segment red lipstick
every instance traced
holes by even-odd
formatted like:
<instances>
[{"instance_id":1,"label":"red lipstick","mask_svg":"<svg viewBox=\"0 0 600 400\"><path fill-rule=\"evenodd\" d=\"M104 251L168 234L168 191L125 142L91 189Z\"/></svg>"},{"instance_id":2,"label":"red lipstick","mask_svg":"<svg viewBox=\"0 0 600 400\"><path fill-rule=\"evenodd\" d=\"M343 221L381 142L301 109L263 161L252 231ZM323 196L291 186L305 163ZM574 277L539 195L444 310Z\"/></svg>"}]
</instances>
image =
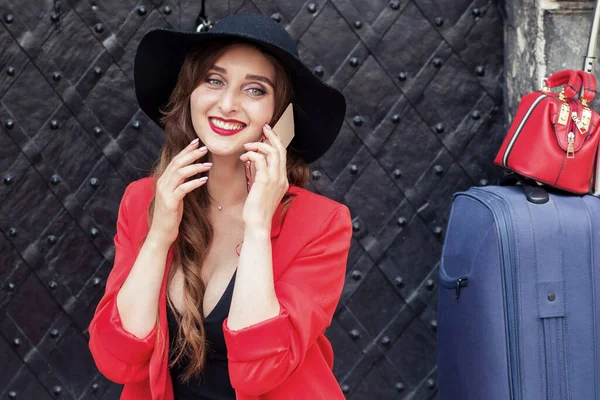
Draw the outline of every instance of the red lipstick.
<instances>
[{"instance_id":1,"label":"red lipstick","mask_svg":"<svg viewBox=\"0 0 600 400\"><path fill-rule=\"evenodd\" d=\"M214 132L220 135L226 136L230 136L238 133L243 130L246 126L247 125L239 121L231 119L227 120L215 117L210 117L208 120L211 128ZM241 129L231 130L220 128L213 124L214 123L210 120L213 119L217 119L225 123L238 124L242 125Z\"/></svg>"}]
</instances>

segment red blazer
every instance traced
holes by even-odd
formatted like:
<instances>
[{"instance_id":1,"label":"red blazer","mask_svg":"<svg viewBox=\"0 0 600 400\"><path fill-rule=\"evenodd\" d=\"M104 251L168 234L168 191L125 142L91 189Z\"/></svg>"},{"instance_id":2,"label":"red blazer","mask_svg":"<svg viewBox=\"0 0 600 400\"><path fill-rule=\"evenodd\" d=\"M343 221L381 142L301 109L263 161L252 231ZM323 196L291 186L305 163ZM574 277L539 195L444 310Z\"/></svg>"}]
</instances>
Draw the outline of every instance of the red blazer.
<instances>
[{"instance_id":1,"label":"red blazer","mask_svg":"<svg viewBox=\"0 0 600 400\"><path fill-rule=\"evenodd\" d=\"M228 330L226 320L223 327L228 353L230 378L238 400L335 400L345 399L332 372L333 364L332 346L323 334L330 323L342 291L352 231L350 213L346 206L294 186L289 190L296 195L282 222L279 208L273 218L271 237L275 288L281 310L278 316L237 331ZM89 328L90 339L89 346L98 369L109 379L124 385L121 400L174 400L168 365L169 342L166 312L166 281L174 250L169 251L159 301L159 323L145 338L138 338L123 329L116 303L116 296L134 263L143 239L148 229L147 210L154 191L154 184L151 178L145 178L129 184L120 203L115 240L116 248L114 266L107 281L105 293L98 306Z\"/></svg>"}]
</instances>

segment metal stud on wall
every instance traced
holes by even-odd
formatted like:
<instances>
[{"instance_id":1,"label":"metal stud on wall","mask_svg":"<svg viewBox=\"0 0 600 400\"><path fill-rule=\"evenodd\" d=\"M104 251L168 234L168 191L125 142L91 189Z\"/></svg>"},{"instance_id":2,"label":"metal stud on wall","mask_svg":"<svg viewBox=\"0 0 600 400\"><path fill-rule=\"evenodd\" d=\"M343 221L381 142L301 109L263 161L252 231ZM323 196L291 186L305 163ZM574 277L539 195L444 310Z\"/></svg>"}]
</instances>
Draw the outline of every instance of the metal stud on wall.
<instances>
[{"instance_id":1,"label":"metal stud on wall","mask_svg":"<svg viewBox=\"0 0 600 400\"><path fill-rule=\"evenodd\" d=\"M335 375L347 399L434 399L437 395L435 334L437 327L437 269L452 193L470 186L492 184L500 173L490 162L504 135L500 91L503 64L501 19L494 1L472 3L466 0L439 0L434 3L412 0L363 0L195 2L181 1L118 3L53 1L49 2L9 2L0 16L0 40L6 44L0 62L0 283L0 397L34 399L118 399L121 388L107 381L96 369L87 347L87 327L104 288L114 257L113 243L119 202L127 183L147 175L164 140L163 133L136 107L132 68L136 45L145 31L155 27L204 31L220 18L234 12L259 12L284 25L298 44L301 56L316 76L343 91L348 102L345 124L331 150L312 166L311 190L349 205L353 219L353 237L344 290L328 333L335 351Z\"/></svg>"}]
</instances>

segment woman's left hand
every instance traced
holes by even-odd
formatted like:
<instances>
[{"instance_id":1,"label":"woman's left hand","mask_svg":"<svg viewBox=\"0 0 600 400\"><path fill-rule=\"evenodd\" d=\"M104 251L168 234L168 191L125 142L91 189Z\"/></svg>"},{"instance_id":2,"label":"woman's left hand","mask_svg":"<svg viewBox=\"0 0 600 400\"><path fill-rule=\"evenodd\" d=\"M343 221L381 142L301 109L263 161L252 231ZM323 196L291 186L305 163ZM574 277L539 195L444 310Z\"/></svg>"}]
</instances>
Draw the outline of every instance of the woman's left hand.
<instances>
[{"instance_id":1,"label":"woman's left hand","mask_svg":"<svg viewBox=\"0 0 600 400\"><path fill-rule=\"evenodd\" d=\"M286 164L286 150L278 136L269 126L265 125L262 130L269 142L258 142L248 143L244 145L246 152L239 158L244 162L250 161L254 164L256 172L252 186L245 203L242 217L246 227L250 227L270 230L273 215L289 186Z\"/></svg>"}]
</instances>

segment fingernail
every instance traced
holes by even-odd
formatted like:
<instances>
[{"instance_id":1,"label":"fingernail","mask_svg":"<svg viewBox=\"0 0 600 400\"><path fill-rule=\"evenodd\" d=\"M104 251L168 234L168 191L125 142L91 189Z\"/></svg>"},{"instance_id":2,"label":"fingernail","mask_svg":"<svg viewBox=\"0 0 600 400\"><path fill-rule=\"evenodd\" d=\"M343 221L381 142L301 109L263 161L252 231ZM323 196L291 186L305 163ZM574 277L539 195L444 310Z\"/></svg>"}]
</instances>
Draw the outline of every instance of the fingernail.
<instances>
[{"instance_id":1,"label":"fingernail","mask_svg":"<svg viewBox=\"0 0 600 400\"><path fill-rule=\"evenodd\" d=\"M193 140L190 144L195 144L199 142L199 138L197 138Z\"/></svg>"},{"instance_id":2,"label":"fingernail","mask_svg":"<svg viewBox=\"0 0 600 400\"><path fill-rule=\"evenodd\" d=\"M209 162L205 162L207 163L203 163L203 166L207 167L211 167L213 164Z\"/></svg>"},{"instance_id":3,"label":"fingernail","mask_svg":"<svg viewBox=\"0 0 600 400\"><path fill-rule=\"evenodd\" d=\"M266 123L264 126L268 129L271 130L272 129L270 125Z\"/></svg>"},{"instance_id":4,"label":"fingernail","mask_svg":"<svg viewBox=\"0 0 600 400\"><path fill-rule=\"evenodd\" d=\"M205 176L200 178L199 177L199 181L203 182L209 179L207 178L209 177Z\"/></svg>"},{"instance_id":5,"label":"fingernail","mask_svg":"<svg viewBox=\"0 0 600 400\"><path fill-rule=\"evenodd\" d=\"M206 151L207 149L207 147L205 146L203 146L197 150L202 151Z\"/></svg>"}]
</instances>

